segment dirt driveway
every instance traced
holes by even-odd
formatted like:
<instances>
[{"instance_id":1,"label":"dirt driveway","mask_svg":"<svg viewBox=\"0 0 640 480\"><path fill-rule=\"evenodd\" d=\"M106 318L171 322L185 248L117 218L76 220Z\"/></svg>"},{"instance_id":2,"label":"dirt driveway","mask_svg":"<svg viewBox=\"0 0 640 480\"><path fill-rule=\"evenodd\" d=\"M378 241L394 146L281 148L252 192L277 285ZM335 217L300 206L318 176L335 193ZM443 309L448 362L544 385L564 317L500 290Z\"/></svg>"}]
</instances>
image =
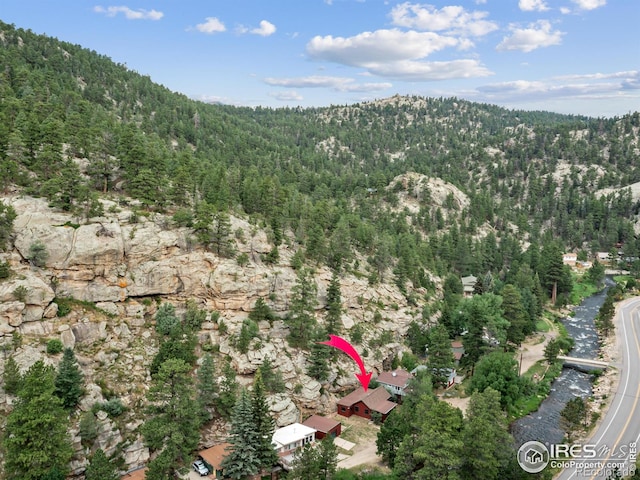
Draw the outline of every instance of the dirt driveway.
<instances>
[{"instance_id":1,"label":"dirt driveway","mask_svg":"<svg viewBox=\"0 0 640 480\"><path fill-rule=\"evenodd\" d=\"M347 469L362 465L384 467L381 458L376 453L376 439L380 428L373 423L364 418L353 416L348 418L339 416L335 418L343 423L341 438L352 442L356 445L349 451L338 450L343 458L338 461L338 468L342 468Z\"/></svg>"}]
</instances>

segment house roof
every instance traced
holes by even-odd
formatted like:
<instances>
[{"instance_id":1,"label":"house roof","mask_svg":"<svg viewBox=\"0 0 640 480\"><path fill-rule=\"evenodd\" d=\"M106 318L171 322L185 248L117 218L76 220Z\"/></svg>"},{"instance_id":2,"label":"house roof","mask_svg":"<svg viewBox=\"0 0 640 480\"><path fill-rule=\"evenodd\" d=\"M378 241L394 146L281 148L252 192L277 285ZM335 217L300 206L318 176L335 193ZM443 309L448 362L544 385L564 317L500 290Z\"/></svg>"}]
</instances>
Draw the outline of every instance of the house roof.
<instances>
[{"instance_id":1,"label":"house roof","mask_svg":"<svg viewBox=\"0 0 640 480\"><path fill-rule=\"evenodd\" d=\"M462 281L463 286L474 286L478 278L472 275L470 275L461 278L461 283Z\"/></svg>"},{"instance_id":2,"label":"house roof","mask_svg":"<svg viewBox=\"0 0 640 480\"><path fill-rule=\"evenodd\" d=\"M336 427L340 425L339 421L326 417L318 415L313 415L306 419L302 424L323 433L328 433Z\"/></svg>"},{"instance_id":3,"label":"house roof","mask_svg":"<svg viewBox=\"0 0 640 480\"><path fill-rule=\"evenodd\" d=\"M370 409L383 414L389 413L396 405L395 403L388 401L390 394L383 386L373 389L369 389L365 392L363 388L359 387L354 391L337 402L338 405L351 406L361 401Z\"/></svg>"},{"instance_id":4,"label":"house roof","mask_svg":"<svg viewBox=\"0 0 640 480\"><path fill-rule=\"evenodd\" d=\"M315 434L316 429L299 423L296 423L277 429L272 436L272 443L273 443L279 446L283 446L299 441L312 434Z\"/></svg>"},{"instance_id":5,"label":"house roof","mask_svg":"<svg viewBox=\"0 0 640 480\"><path fill-rule=\"evenodd\" d=\"M147 469L148 468L144 467L127 473L120 477L121 479L122 480L144 480Z\"/></svg>"},{"instance_id":6,"label":"house roof","mask_svg":"<svg viewBox=\"0 0 640 480\"><path fill-rule=\"evenodd\" d=\"M410 379L413 377L411 373L403 369L397 369L390 372L382 372L377 378L377 382L385 384L403 388L407 386Z\"/></svg>"},{"instance_id":7,"label":"house roof","mask_svg":"<svg viewBox=\"0 0 640 480\"><path fill-rule=\"evenodd\" d=\"M224 443L222 444L216 445L204 450L199 452L199 456L212 466L213 468L218 469L221 465L223 459L227 456L229 452L228 450L231 445L230 443Z\"/></svg>"}]
</instances>

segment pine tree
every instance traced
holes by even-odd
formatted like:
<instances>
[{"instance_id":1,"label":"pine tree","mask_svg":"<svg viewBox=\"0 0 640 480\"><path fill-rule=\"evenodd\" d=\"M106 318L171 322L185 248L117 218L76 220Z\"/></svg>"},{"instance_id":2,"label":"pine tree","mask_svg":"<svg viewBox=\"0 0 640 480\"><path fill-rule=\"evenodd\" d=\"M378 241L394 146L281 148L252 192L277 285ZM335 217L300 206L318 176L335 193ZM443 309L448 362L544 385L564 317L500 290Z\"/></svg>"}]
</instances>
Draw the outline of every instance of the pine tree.
<instances>
[{"instance_id":1,"label":"pine tree","mask_svg":"<svg viewBox=\"0 0 640 480\"><path fill-rule=\"evenodd\" d=\"M55 381L55 394L61 399L65 409L70 410L75 408L84 392L83 385L83 375L77 364L75 354L71 348L65 348L62 359L59 365L58 372Z\"/></svg>"},{"instance_id":2,"label":"pine tree","mask_svg":"<svg viewBox=\"0 0 640 480\"><path fill-rule=\"evenodd\" d=\"M319 381L326 381L329 375L329 367L328 363L331 353L330 349L325 345L318 343L327 340L327 334L322 328L318 328L314 334L309 357L309 365L307 369L307 374L311 377Z\"/></svg>"},{"instance_id":3,"label":"pine tree","mask_svg":"<svg viewBox=\"0 0 640 480\"><path fill-rule=\"evenodd\" d=\"M260 366L259 369L265 388L270 393L280 393L284 391L286 387L280 371L276 368L274 368L272 361L267 357Z\"/></svg>"},{"instance_id":4,"label":"pine tree","mask_svg":"<svg viewBox=\"0 0 640 480\"><path fill-rule=\"evenodd\" d=\"M259 369L255 376L252 394L252 408L253 418L255 425L254 431L258 441L256 448L256 453L259 459L261 468L269 472L278 460L278 456L271 442L274 432L275 424L266 401L265 389Z\"/></svg>"},{"instance_id":5,"label":"pine tree","mask_svg":"<svg viewBox=\"0 0 640 480\"><path fill-rule=\"evenodd\" d=\"M102 449L98 449L93 455L85 472L85 480L117 480L120 478L118 474L117 469L109 460Z\"/></svg>"},{"instance_id":6,"label":"pine tree","mask_svg":"<svg viewBox=\"0 0 640 480\"><path fill-rule=\"evenodd\" d=\"M4 374L3 378L4 382L4 389L6 393L14 395L18 393L22 382L22 378L20 373L19 368L13 356L9 356L5 364Z\"/></svg>"},{"instance_id":7,"label":"pine tree","mask_svg":"<svg viewBox=\"0 0 640 480\"><path fill-rule=\"evenodd\" d=\"M255 475L259 473L261 466L261 460L258 452L260 441L255 431L255 423L253 417L253 413L252 400L245 388L243 389L234 407L231 419L231 429L228 441L231 445L230 452L224 459L221 465L226 477L238 480L244 479L248 476Z\"/></svg>"},{"instance_id":8,"label":"pine tree","mask_svg":"<svg viewBox=\"0 0 640 480\"><path fill-rule=\"evenodd\" d=\"M473 455L465 455L461 471L466 479L473 480L479 478L490 480L505 478L504 472L508 467L510 458L515 458L516 454L513 445L513 440L508 432L506 414L501 410L500 399L500 394L492 388L487 388L483 393L475 392L471 397L467 413L467 418L463 430L464 452L473 452Z\"/></svg>"},{"instance_id":9,"label":"pine tree","mask_svg":"<svg viewBox=\"0 0 640 480\"><path fill-rule=\"evenodd\" d=\"M437 325L429 330L428 356L427 361L427 365L432 376L434 386L445 387L450 371L454 366L454 357L447 329L441 325Z\"/></svg>"},{"instance_id":10,"label":"pine tree","mask_svg":"<svg viewBox=\"0 0 640 480\"><path fill-rule=\"evenodd\" d=\"M267 321L271 324L275 318L274 313L262 297L259 297L256 302L253 308L248 317L252 320L257 323L261 321Z\"/></svg>"},{"instance_id":11,"label":"pine tree","mask_svg":"<svg viewBox=\"0 0 640 480\"><path fill-rule=\"evenodd\" d=\"M525 339L527 334L531 333L526 313L523 306L522 297L515 285L506 284L501 293L502 299L502 306L504 318L509 321L509 326L507 329L507 340L518 345Z\"/></svg>"},{"instance_id":12,"label":"pine tree","mask_svg":"<svg viewBox=\"0 0 640 480\"><path fill-rule=\"evenodd\" d=\"M63 407L60 399L54 395L55 385L55 370L49 366L45 366L42 361L38 361L25 373L16 404L7 417L3 441L4 451L4 468L7 480L40 480L56 469L64 475L68 470L68 465L73 453L71 441L67 433L68 423L68 416Z\"/></svg>"},{"instance_id":13,"label":"pine tree","mask_svg":"<svg viewBox=\"0 0 640 480\"><path fill-rule=\"evenodd\" d=\"M140 428L147 445L153 451L160 452L158 456L150 462L149 467L154 472L152 476L146 475L148 479L158 480L171 477L177 473L179 465L186 463L199 442L200 411L197 403L193 396L193 382L190 376L191 366L180 359L170 358L161 365L158 371L152 378L152 384L147 395L149 405L147 412L150 417Z\"/></svg>"},{"instance_id":14,"label":"pine tree","mask_svg":"<svg viewBox=\"0 0 640 480\"><path fill-rule=\"evenodd\" d=\"M314 308L316 304L316 300L317 288L313 274L309 269L304 268L298 272L297 282L292 289L293 293L291 300L290 312L287 319L287 323L290 329L289 342L294 347L306 348L313 332L313 328L315 325Z\"/></svg>"},{"instance_id":15,"label":"pine tree","mask_svg":"<svg viewBox=\"0 0 640 480\"><path fill-rule=\"evenodd\" d=\"M218 387L215 376L215 368L211 354L207 353L203 357L202 363L197 372L198 384L197 382L198 394L197 399L201 409L203 423L204 422L211 419L211 414L209 409L213 407L218 393Z\"/></svg>"},{"instance_id":16,"label":"pine tree","mask_svg":"<svg viewBox=\"0 0 640 480\"><path fill-rule=\"evenodd\" d=\"M327 314L325 320L327 334L335 334L339 333L341 321L342 308L340 284L340 280L336 271L334 271L327 290Z\"/></svg>"},{"instance_id":17,"label":"pine tree","mask_svg":"<svg viewBox=\"0 0 640 480\"><path fill-rule=\"evenodd\" d=\"M331 437L326 437L316 445L308 444L303 448L299 449L295 452L291 470L287 478L291 480L298 480L319 479L328 480L333 478L337 469L337 452L336 447Z\"/></svg>"},{"instance_id":18,"label":"pine tree","mask_svg":"<svg viewBox=\"0 0 640 480\"><path fill-rule=\"evenodd\" d=\"M215 401L215 405L218 412L223 418L230 418L236 399L238 387L238 384L236 380L236 373L232 367L230 362L228 359L223 366L223 379L219 389L219 394Z\"/></svg>"}]
</instances>

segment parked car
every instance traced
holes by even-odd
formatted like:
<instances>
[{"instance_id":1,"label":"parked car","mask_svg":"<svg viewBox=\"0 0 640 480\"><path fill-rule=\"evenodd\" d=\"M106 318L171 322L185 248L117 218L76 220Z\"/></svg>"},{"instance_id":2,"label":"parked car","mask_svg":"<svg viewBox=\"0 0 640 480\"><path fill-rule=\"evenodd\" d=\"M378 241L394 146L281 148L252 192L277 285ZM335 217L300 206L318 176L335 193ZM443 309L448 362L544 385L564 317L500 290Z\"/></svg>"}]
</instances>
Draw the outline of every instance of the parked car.
<instances>
[{"instance_id":1,"label":"parked car","mask_svg":"<svg viewBox=\"0 0 640 480\"><path fill-rule=\"evenodd\" d=\"M208 469L201 460L196 460L192 465L193 469L201 476L205 476L209 474L209 470Z\"/></svg>"}]
</instances>

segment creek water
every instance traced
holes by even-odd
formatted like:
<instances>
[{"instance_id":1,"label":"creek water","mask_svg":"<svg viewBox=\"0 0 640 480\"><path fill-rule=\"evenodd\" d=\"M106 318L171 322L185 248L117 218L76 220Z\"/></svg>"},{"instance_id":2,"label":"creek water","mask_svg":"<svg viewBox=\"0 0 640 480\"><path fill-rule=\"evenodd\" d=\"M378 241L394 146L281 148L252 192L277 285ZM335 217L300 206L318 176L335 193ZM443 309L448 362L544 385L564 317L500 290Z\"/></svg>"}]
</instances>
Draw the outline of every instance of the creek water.
<instances>
[{"instance_id":1,"label":"creek water","mask_svg":"<svg viewBox=\"0 0 640 480\"><path fill-rule=\"evenodd\" d=\"M567 403L575 397L587 398L591 395L593 375L567 367L565 367L559 377L552 383L550 392L547 398L543 401L538 410L513 422L511 426L511 432L515 440L516 448L528 441L534 440L547 444L553 444L562 443L566 432L560 427L560 413ZM579 306L575 307L573 316L564 318L562 322L566 328L568 333L574 340L575 344L569 355L578 358L596 358L599 346L598 338L595 326L595 318L606 297L606 292L610 286L616 284L607 277L605 289L585 299Z\"/></svg>"}]
</instances>

